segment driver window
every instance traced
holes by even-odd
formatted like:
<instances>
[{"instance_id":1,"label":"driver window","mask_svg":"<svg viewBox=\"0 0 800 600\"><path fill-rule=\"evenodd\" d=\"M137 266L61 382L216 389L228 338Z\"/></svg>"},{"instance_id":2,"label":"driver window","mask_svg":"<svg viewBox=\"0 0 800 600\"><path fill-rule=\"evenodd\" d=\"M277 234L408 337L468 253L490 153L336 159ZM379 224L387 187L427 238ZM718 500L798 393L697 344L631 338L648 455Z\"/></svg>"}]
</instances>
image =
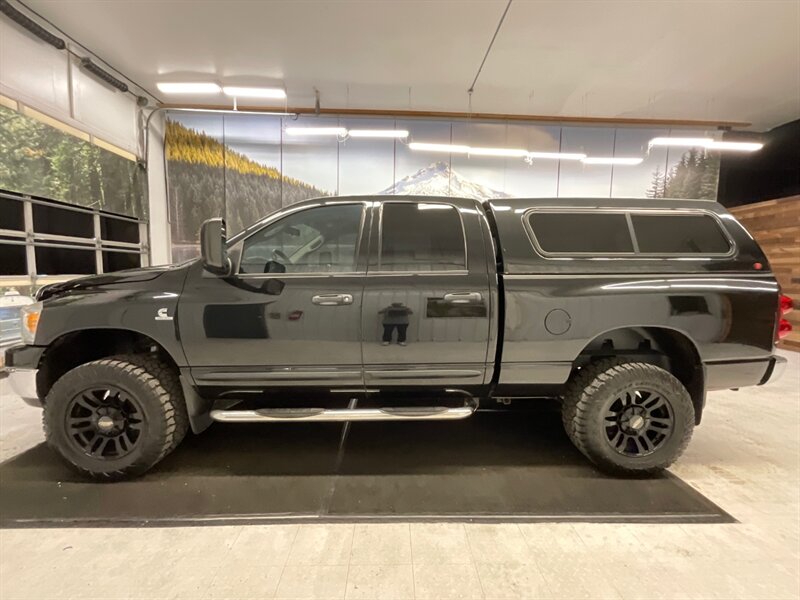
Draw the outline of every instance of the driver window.
<instances>
[{"instance_id":1,"label":"driver window","mask_svg":"<svg viewBox=\"0 0 800 600\"><path fill-rule=\"evenodd\" d=\"M363 208L361 204L342 204L312 208L296 212L265 227L245 240L239 272L244 274L354 272L356 268L356 252Z\"/></svg>"}]
</instances>

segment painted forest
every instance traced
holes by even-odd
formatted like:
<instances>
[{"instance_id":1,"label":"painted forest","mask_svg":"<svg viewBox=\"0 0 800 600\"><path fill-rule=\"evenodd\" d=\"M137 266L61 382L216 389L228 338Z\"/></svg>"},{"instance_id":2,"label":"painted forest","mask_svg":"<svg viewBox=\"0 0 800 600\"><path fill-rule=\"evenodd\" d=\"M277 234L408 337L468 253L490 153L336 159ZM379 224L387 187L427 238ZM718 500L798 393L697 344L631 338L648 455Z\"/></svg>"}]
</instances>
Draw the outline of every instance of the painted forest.
<instances>
[{"instance_id":1,"label":"painted forest","mask_svg":"<svg viewBox=\"0 0 800 600\"><path fill-rule=\"evenodd\" d=\"M651 185L647 192L647 198L679 198L716 200L720 163L719 153L711 153L693 148L683 154L679 162L666 172L658 169L653 173Z\"/></svg>"},{"instance_id":2,"label":"painted forest","mask_svg":"<svg viewBox=\"0 0 800 600\"><path fill-rule=\"evenodd\" d=\"M330 194L298 180L282 176L278 169L262 165L226 146L222 142L173 120L168 120L166 131L166 151L168 175L168 193L172 218L172 245L196 245L200 226L204 220L218 216L225 216L229 235L234 233L281 207L306 199ZM175 259L183 258L197 252L176 253Z\"/></svg>"}]
</instances>

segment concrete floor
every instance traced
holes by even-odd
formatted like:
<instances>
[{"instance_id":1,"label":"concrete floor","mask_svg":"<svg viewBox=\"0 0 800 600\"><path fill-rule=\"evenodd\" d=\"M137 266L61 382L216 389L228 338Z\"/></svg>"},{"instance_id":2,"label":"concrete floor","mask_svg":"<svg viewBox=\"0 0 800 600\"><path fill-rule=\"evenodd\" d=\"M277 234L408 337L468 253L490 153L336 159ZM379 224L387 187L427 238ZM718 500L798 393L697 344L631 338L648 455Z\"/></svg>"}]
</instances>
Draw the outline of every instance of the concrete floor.
<instances>
[{"instance_id":1,"label":"concrete floor","mask_svg":"<svg viewBox=\"0 0 800 600\"><path fill-rule=\"evenodd\" d=\"M377 598L614 598L635 599L677 598L764 599L800 599L800 353L785 353L791 362L782 379L763 387L710 394L703 424L673 471L741 522L727 525L515 524L289 524L171 528L65 529L0 530L0 599L35 598ZM41 442L40 413L10 395L5 381L0 381L0 462Z\"/></svg>"}]
</instances>

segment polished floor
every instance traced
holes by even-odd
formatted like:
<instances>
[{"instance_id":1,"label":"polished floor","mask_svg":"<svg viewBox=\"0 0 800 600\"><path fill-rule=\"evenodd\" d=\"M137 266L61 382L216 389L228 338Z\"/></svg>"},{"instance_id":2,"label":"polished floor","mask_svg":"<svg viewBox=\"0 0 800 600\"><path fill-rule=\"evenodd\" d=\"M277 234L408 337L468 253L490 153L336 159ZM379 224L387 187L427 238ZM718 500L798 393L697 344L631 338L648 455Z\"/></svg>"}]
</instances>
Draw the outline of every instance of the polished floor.
<instances>
[{"instance_id":1,"label":"polished floor","mask_svg":"<svg viewBox=\"0 0 800 600\"><path fill-rule=\"evenodd\" d=\"M31 598L513 598L671 598L772 599L800 598L800 354L787 353L791 364L781 380L760 388L711 394L705 418L686 454L672 471L740 522L728 524L470 523L367 523L246 525L193 527L52 528L0 529L0 599ZM39 413L13 398L0 380L0 460L10 460L40 443Z\"/></svg>"}]
</instances>

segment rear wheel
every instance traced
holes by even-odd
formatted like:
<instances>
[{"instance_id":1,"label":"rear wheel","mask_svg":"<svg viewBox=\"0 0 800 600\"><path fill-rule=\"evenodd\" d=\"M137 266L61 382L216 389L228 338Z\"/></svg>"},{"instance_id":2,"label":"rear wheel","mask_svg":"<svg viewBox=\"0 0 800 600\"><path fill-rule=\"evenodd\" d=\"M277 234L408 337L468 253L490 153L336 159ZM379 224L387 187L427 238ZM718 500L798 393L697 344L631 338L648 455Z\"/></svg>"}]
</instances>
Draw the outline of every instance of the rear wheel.
<instances>
[{"instance_id":1,"label":"rear wheel","mask_svg":"<svg viewBox=\"0 0 800 600\"><path fill-rule=\"evenodd\" d=\"M168 366L154 358L134 355L103 359L82 365L66 373L53 386L45 401L44 426L47 442L70 464L80 472L102 480L115 480L144 473L175 448L185 435L188 428L188 419L182 394L176 376Z\"/></svg>"},{"instance_id":2,"label":"rear wheel","mask_svg":"<svg viewBox=\"0 0 800 600\"><path fill-rule=\"evenodd\" d=\"M590 365L580 370L570 383L564 397L562 415L566 432L577 448L603 470L614 473L631 474L648 474L664 470L682 454L690 440L694 425L694 411L692 401L685 387L672 374L652 364L606 359Z\"/></svg>"}]
</instances>

